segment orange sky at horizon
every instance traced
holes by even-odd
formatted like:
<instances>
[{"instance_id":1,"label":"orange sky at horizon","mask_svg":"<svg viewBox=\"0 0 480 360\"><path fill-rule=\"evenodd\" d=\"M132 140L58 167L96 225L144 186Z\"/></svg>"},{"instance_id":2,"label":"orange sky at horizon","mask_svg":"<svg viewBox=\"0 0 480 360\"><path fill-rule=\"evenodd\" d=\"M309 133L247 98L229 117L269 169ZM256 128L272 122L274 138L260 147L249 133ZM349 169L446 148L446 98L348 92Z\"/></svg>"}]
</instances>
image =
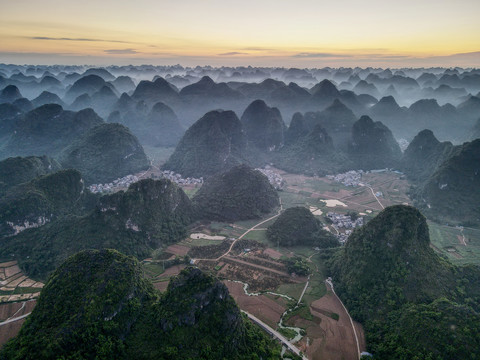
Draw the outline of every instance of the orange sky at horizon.
<instances>
[{"instance_id":1,"label":"orange sky at horizon","mask_svg":"<svg viewBox=\"0 0 480 360\"><path fill-rule=\"evenodd\" d=\"M335 3L315 0L301 0L294 2L285 0L241 1L199 0L138 0L134 2L123 0L83 1L47 0L40 2L31 0L1 1L3 5L0 15L0 62L102 64L151 64L219 65L295 66L300 67L325 66L381 66L385 67L406 66L480 66L480 22L476 19L480 13L480 0L406 0L402 2L373 0L361 2L356 0L340 0Z\"/></svg>"}]
</instances>

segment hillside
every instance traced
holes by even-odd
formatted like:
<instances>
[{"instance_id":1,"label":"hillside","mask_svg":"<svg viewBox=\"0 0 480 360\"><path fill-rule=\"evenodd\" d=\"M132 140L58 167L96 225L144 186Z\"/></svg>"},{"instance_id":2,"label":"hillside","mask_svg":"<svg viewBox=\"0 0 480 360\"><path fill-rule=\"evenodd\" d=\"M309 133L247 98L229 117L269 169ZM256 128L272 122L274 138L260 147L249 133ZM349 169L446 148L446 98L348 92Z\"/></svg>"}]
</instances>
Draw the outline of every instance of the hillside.
<instances>
[{"instance_id":1,"label":"hillside","mask_svg":"<svg viewBox=\"0 0 480 360\"><path fill-rule=\"evenodd\" d=\"M428 359L429 354L435 354L432 358L438 358L440 353L443 359L458 359L457 355L467 353L478 340L470 329L478 325L480 302L478 279L480 272L478 267L457 268L436 255L431 248L427 223L423 215L415 208L402 205L395 205L387 208L364 226L354 231L347 243L328 263L336 290L353 317L362 322L367 332L367 342L370 352L375 353L375 358L404 359L407 354L413 354L420 359ZM452 316L454 314L470 314L468 318ZM472 352L473 358L478 358L479 354L477 348ZM452 349L450 340L458 345ZM456 328L455 335L451 330Z\"/></svg>"},{"instance_id":2,"label":"hillside","mask_svg":"<svg viewBox=\"0 0 480 360\"><path fill-rule=\"evenodd\" d=\"M7 190L11 187L31 180L39 176L60 170L62 166L56 161L46 156L37 157L32 156L30 157L16 157L8 158L0 162L0 197L4 195Z\"/></svg>"},{"instance_id":3,"label":"hillside","mask_svg":"<svg viewBox=\"0 0 480 360\"><path fill-rule=\"evenodd\" d=\"M480 314L467 306L457 304L442 297L429 304L412 304L390 314L388 318L388 322L385 329L372 336L383 338L382 344L376 348L375 355L376 359L408 358L439 359L453 360L458 359L480 359L480 336Z\"/></svg>"},{"instance_id":4,"label":"hillside","mask_svg":"<svg viewBox=\"0 0 480 360\"><path fill-rule=\"evenodd\" d=\"M5 238L0 244L0 254L14 254L23 270L31 276L43 279L69 256L84 249L112 248L127 254L143 258L149 256L152 250L166 244L173 243L186 235L186 227L192 220L192 210L190 201L183 191L167 179L156 181L149 179L132 184L126 192L121 192L102 197L94 210L83 216L68 216L35 229L28 229L13 237Z\"/></svg>"},{"instance_id":5,"label":"hillside","mask_svg":"<svg viewBox=\"0 0 480 360\"><path fill-rule=\"evenodd\" d=\"M93 201L94 196L85 189L83 181L79 172L75 170L63 170L58 172L42 176L34 179L29 182L18 185L10 188L5 196L0 199L0 236L12 235L31 227L37 227L54 220L59 216L72 213L80 214L84 211L86 206Z\"/></svg>"},{"instance_id":6,"label":"hillside","mask_svg":"<svg viewBox=\"0 0 480 360\"><path fill-rule=\"evenodd\" d=\"M480 117L475 123L475 124L471 129L469 132L469 140L473 140L478 139L480 138Z\"/></svg>"},{"instance_id":7,"label":"hillside","mask_svg":"<svg viewBox=\"0 0 480 360\"><path fill-rule=\"evenodd\" d=\"M453 150L453 145L449 142L439 142L436 138L431 130L423 130L417 134L404 152L401 164L402 171L404 171L412 182L417 183L421 183L427 180L435 171L438 167L450 154Z\"/></svg>"},{"instance_id":8,"label":"hillside","mask_svg":"<svg viewBox=\"0 0 480 360\"><path fill-rule=\"evenodd\" d=\"M60 160L64 168L74 168L79 170L83 174L86 184L97 183L105 183L124 176L146 170L149 166L149 162L142 147L135 136L125 127L119 124L111 124L110 123L100 125L92 129L64 150Z\"/></svg>"},{"instance_id":9,"label":"hillside","mask_svg":"<svg viewBox=\"0 0 480 360\"><path fill-rule=\"evenodd\" d=\"M248 146L263 151L270 151L282 146L284 142L284 130L285 126L280 111L276 108L271 108L262 100L255 100L245 110L240 120L241 120L246 136Z\"/></svg>"},{"instance_id":10,"label":"hillside","mask_svg":"<svg viewBox=\"0 0 480 360\"><path fill-rule=\"evenodd\" d=\"M305 132L300 119L297 116L297 120L291 124L288 133L294 140L273 154L273 162L277 167L290 172L297 173L304 173L311 176L314 175L322 176L326 174L335 173L343 169L349 168L349 160L341 151L337 151L334 147L332 139L322 126L317 124L313 130L302 136ZM294 129L290 130L293 126Z\"/></svg>"},{"instance_id":11,"label":"hillside","mask_svg":"<svg viewBox=\"0 0 480 360\"><path fill-rule=\"evenodd\" d=\"M241 359L277 359L279 355L269 339L242 316L239 309L230 295L226 286L211 276L203 273L198 269L190 267L182 271L177 277L170 281L167 291L154 306L133 328L134 335L126 341L130 352L136 359Z\"/></svg>"},{"instance_id":12,"label":"hillside","mask_svg":"<svg viewBox=\"0 0 480 360\"><path fill-rule=\"evenodd\" d=\"M353 168L358 169L366 170L397 167L402 155L402 154L399 146L389 129L379 121L375 122L367 116L362 116L359 120L354 123L352 130L351 140L348 146L348 150L349 156L353 163Z\"/></svg>"},{"instance_id":13,"label":"hillside","mask_svg":"<svg viewBox=\"0 0 480 360\"><path fill-rule=\"evenodd\" d=\"M269 182L267 177L261 173L245 165L239 165L222 174L217 175L209 178L195 195L193 199L194 204L198 217L209 220L230 221L253 219L261 217L262 215L270 212L279 205L279 198L277 193Z\"/></svg>"},{"instance_id":14,"label":"hillside","mask_svg":"<svg viewBox=\"0 0 480 360\"><path fill-rule=\"evenodd\" d=\"M181 174L185 177L206 177L229 169L234 166L244 162L246 147L246 141L244 133L242 131L242 125L240 121L233 111L211 111L206 114L196 122L187 130L178 144L174 152L162 168L167 170L171 170Z\"/></svg>"},{"instance_id":15,"label":"hillside","mask_svg":"<svg viewBox=\"0 0 480 360\"><path fill-rule=\"evenodd\" d=\"M108 118L108 122L117 122L127 126L143 145L171 147L177 144L184 132L182 125L174 112L170 107L161 102L156 103L150 111L144 101L140 101L136 104L125 92L115 106L117 110L111 113Z\"/></svg>"},{"instance_id":16,"label":"hillside","mask_svg":"<svg viewBox=\"0 0 480 360\"><path fill-rule=\"evenodd\" d=\"M379 317L407 302L421 302L428 301L447 294L453 280L453 269L442 262L429 246L430 241L426 221L423 215L415 208L402 205L395 205L387 208L364 226L353 232L340 254L332 263L332 271L337 289L354 317L363 320Z\"/></svg>"},{"instance_id":17,"label":"hillside","mask_svg":"<svg viewBox=\"0 0 480 360\"><path fill-rule=\"evenodd\" d=\"M25 323L17 337L6 344L0 353L0 358L5 360L66 358L97 359L222 359L227 358L237 360L258 359L273 360L279 357L279 347L263 333L243 317L225 285L196 268L187 268L171 281L165 294L159 295L143 274L142 268L137 260L112 250L88 250L76 254L65 261L52 275L42 291L35 308Z\"/></svg>"},{"instance_id":18,"label":"hillside","mask_svg":"<svg viewBox=\"0 0 480 360\"><path fill-rule=\"evenodd\" d=\"M451 153L437 168L430 178L424 183L418 186L413 195L417 205L429 216L439 220L444 220L451 221L466 225L473 225L477 226L480 222L480 209L478 205L480 201L480 138L471 142L455 147Z\"/></svg>"},{"instance_id":19,"label":"hillside","mask_svg":"<svg viewBox=\"0 0 480 360\"><path fill-rule=\"evenodd\" d=\"M337 247L339 244L335 237L329 232L323 229L322 223L305 207L293 207L285 210L267 230L267 236L270 241L275 244L285 246L294 246L298 245L324 248Z\"/></svg>"},{"instance_id":20,"label":"hillside","mask_svg":"<svg viewBox=\"0 0 480 360\"><path fill-rule=\"evenodd\" d=\"M332 138L334 146L338 149L344 151L346 150L350 139L353 124L357 120L353 112L340 101L337 99L327 108L320 112L313 113L312 111L305 114L305 122L308 129L313 130L316 125L319 125L327 131Z\"/></svg>"},{"instance_id":21,"label":"hillside","mask_svg":"<svg viewBox=\"0 0 480 360\"><path fill-rule=\"evenodd\" d=\"M52 104L48 104L37 108L17 118L14 125L13 132L4 149L4 157L11 156L18 156L35 155L39 156L46 155L56 157L67 146L94 127L103 123L103 120L91 109L85 109L77 112L65 111L60 105Z\"/></svg>"},{"instance_id":22,"label":"hillside","mask_svg":"<svg viewBox=\"0 0 480 360\"><path fill-rule=\"evenodd\" d=\"M144 277L141 266L136 259L121 254L113 250L87 250L70 257L52 274L42 291L35 308L23 326L18 336L4 346L0 354L1 359L33 359L72 358L92 359L96 358L111 359L127 358L124 340L129 334L132 326L149 302L156 298L153 287Z\"/></svg>"}]
</instances>

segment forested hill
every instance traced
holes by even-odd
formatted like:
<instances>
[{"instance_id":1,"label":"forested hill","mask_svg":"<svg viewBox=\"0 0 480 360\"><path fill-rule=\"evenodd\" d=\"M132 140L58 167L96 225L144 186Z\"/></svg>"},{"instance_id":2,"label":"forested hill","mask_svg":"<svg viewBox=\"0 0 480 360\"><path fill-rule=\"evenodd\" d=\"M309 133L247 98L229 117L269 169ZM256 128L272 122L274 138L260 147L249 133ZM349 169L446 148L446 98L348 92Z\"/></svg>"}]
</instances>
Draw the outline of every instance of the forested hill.
<instances>
[{"instance_id":1,"label":"forested hill","mask_svg":"<svg viewBox=\"0 0 480 360\"><path fill-rule=\"evenodd\" d=\"M150 282L145 279L141 265L135 258L126 256L114 250L87 250L70 257L52 274L41 293L36 306L17 336L3 347L0 353L1 360L48 359L213 359L221 360L227 358L236 360L259 359L272 360L280 358L279 347L260 330L243 317L225 285L195 268L187 268L171 281L166 292L162 295L156 292Z\"/></svg>"},{"instance_id":2,"label":"forested hill","mask_svg":"<svg viewBox=\"0 0 480 360\"><path fill-rule=\"evenodd\" d=\"M479 284L480 270L479 266L456 267L436 255L430 247L430 240L426 219L416 208L402 205L387 208L364 226L354 231L345 247L340 249L336 256L329 261L329 268L337 291L354 318L362 322L366 328L368 349L379 359L404 359L417 357L419 359L448 359L471 358L472 350L480 345L480 340L477 335L480 328L480 288ZM420 319L423 326L421 332L417 323ZM419 341L418 337L425 337L425 341ZM477 351L473 358L479 359Z\"/></svg>"}]
</instances>

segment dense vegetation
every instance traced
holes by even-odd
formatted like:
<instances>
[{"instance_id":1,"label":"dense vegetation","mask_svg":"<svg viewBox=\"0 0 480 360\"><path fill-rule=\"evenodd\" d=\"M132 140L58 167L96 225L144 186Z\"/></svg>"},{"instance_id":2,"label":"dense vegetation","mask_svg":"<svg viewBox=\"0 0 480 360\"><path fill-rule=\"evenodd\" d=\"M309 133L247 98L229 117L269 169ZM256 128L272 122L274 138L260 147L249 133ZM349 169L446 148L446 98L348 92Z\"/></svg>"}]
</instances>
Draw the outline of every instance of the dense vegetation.
<instances>
[{"instance_id":1,"label":"dense vegetation","mask_svg":"<svg viewBox=\"0 0 480 360\"><path fill-rule=\"evenodd\" d=\"M56 157L66 147L73 141L79 138L92 128L103 123L103 120L91 109L86 109L76 112L64 110L60 105L54 104L47 104L32 110L26 114L16 117L10 136L6 142L2 153L3 157L12 156L18 156L35 155L39 156L46 155Z\"/></svg>"},{"instance_id":2,"label":"dense vegetation","mask_svg":"<svg viewBox=\"0 0 480 360\"><path fill-rule=\"evenodd\" d=\"M163 165L163 169L172 170L183 175L185 177L206 177L229 169L234 166L244 162L246 147L246 139L242 129L242 125L240 121L233 111L211 111L206 114L186 131L169 160Z\"/></svg>"},{"instance_id":3,"label":"dense vegetation","mask_svg":"<svg viewBox=\"0 0 480 360\"><path fill-rule=\"evenodd\" d=\"M439 142L436 138L431 130L423 130L416 135L405 151L402 159L401 166L402 169L413 183L420 184L428 180L430 177L445 159L450 155L454 148L454 146L449 142Z\"/></svg>"},{"instance_id":4,"label":"dense vegetation","mask_svg":"<svg viewBox=\"0 0 480 360\"><path fill-rule=\"evenodd\" d=\"M440 221L451 221L468 226L478 226L480 223L480 192L478 191L480 187L480 138L471 142L455 147L444 161L436 167L435 172L424 182L419 184L412 194L415 199L415 204L430 217Z\"/></svg>"},{"instance_id":5,"label":"dense vegetation","mask_svg":"<svg viewBox=\"0 0 480 360\"><path fill-rule=\"evenodd\" d=\"M304 173L308 175L315 175L322 176L329 173L334 173L349 167L349 162L347 156L335 150L332 139L326 131L321 125L316 125L313 129L304 135L297 136L296 140L285 146L273 155L273 160L276 166L287 171L298 173ZM300 117L295 124L297 128L296 132L302 134L302 127Z\"/></svg>"},{"instance_id":6,"label":"dense vegetation","mask_svg":"<svg viewBox=\"0 0 480 360\"><path fill-rule=\"evenodd\" d=\"M176 115L170 107L161 102L156 103L150 110L143 100L137 103L124 93L120 99L116 106L116 110L109 115L109 122L117 122L127 126L142 144L153 146L174 146L177 144L184 132L179 120Z\"/></svg>"},{"instance_id":7,"label":"dense vegetation","mask_svg":"<svg viewBox=\"0 0 480 360\"><path fill-rule=\"evenodd\" d=\"M351 141L348 146L348 152L355 168L366 170L397 167L402 155L402 154L399 146L390 130L386 126L380 122L375 122L367 116L363 116L353 124Z\"/></svg>"},{"instance_id":8,"label":"dense vegetation","mask_svg":"<svg viewBox=\"0 0 480 360\"><path fill-rule=\"evenodd\" d=\"M280 111L276 108L269 108L263 100L256 100L247 107L242 116L241 120L246 136L248 145L253 147L261 151L270 151L283 145L284 141L284 130L285 126Z\"/></svg>"},{"instance_id":9,"label":"dense vegetation","mask_svg":"<svg viewBox=\"0 0 480 360\"><path fill-rule=\"evenodd\" d=\"M130 133L129 129L119 124L102 124L87 132L84 136L80 138L64 150L61 158L61 162L64 167L78 169L82 174L87 184L96 183L105 183L124 176L130 174L145 170L149 167L149 162L142 147L135 136Z\"/></svg>"},{"instance_id":10,"label":"dense vegetation","mask_svg":"<svg viewBox=\"0 0 480 360\"><path fill-rule=\"evenodd\" d=\"M424 218L416 208L400 205L387 208L363 227L354 231L346 245L328 263L334 281L335 287L353 316L364 324L367 331L367 342L371 352L381 359L388 355L388 359L458 359L450 339L456 344L457 353L468 353L474 344L478 343L474 329L478 328L480 304L480 289L478 282L480 271L478 267L458 268L438 257L429 246L430 242L427 224ZM470 359L478 359L480 354L472 351ZM466 319L464 316L456 317L462 313L470 315ZM419 328L419 323L427 325Z\"/></svg>"},{"instance_id":11,"label":"dense vegetation","mask_svg":"<svg viewBox=\"0 0 480 360\"><path fill-rule=\"evenodd\" d=\"M0 196L3 196L10 187L32 180L36 177L60 170L61 166L58 162L53 159L46 156L37 157L33 156L28 157L16 157L8 158L0 162Z\"/></svg>"},{"instance_id":12,"label":"dense vegetation","mask_svg":"<svg viewBox=\"0 0 480 360\"><path fill-rule=\"evenodd\" d=\"M339 245L338 240L329 232L323 229L322 223L305 207L293 207L285 210L267 230L267 236L269 240L276 244L289 247L299 245L311 246L323 248L335 247Z\"/></svg>"},{"instance_id":13,"label":"dense vegetation","mask_svg":"<svg viewBox=\"0 0 480 360\"><path fill-rule=\"evenodd\" d=\"M227 221L232 221L259 218L264 214L271 212L275 207L279 205L279 198L277 193L265 175L245 165L239 165L222 174L210 177L195 195L193 200L196 211L199 217L212 220Z\"/></svg>"},{"instance_id":14,"label":"dense vegetation","mask_svg":"<svg viewBox=\"0 0 480 360\"><path fill-rule=\"evenodd\" d=\"M133 329L134 335L127 343L136 359L246 359L277 359L279 355L273 347L271 341L258 329L253 326L243 317L225 285L195 268L187 268L181 272L178 277L170 281L167 291L153 307L151 312L147 313Z\"/></svg>"},{"instance_id":15,"label":"dense vegetation","mask_svg":"<svg viewBox=\"0 0 480 360\"><path fill-rule=\"evenodd\" d=\"M83 249L96 248L113 248L129 255L144 257L150 255L151 251L164 244L174 242L186 235L186 226L192 221L192 209L190 201L183 191L167 179L157 181L146 179L131 185L126 192L120 192L102 197L94 210L83 216L70 215L47 224L39 228L26 230L14 237L4 239L0 245L0 254L14 254L23 269L31 276L43 279L69 256Z\"/></svg>"},{"instance_id":16,"label":"dense vegetation","mask_svg":"<svg viewBox=\"0 0 480 360\"><path fill-rule=\"evenodd\" d=\"M55 173L41 176L30 181L10 188L6 195L0 199L0 236L11 235L15 233L15 226L25 227L42 225L46 222L50 222L63 215L70 214L81 214L92 208L95 200L95 196L85 189L83 181L79 172L75 170L62 170Z\"/></svg>"},{"instance_id":17,"label":"dense vegetation","mask_svg":"<svg viewBox=\"0 0 480 360\"><path fill-rule=\"evenodd\" d=\"M63 263L51 276L43 289L31 316L29 316L17 337L4 346L0 355L1 359L102 359L125 358L126 352L124 340L130 333L131 325L136 321L146 304L156 298L153 286L144 279L140 264L132 257L128 257L112 250L90 250L76 254Z\"/></svg>"},{"instance_id":18,"label":"dense vegetation","mask_svg":"<svg viewBox=\"0 0 480 360\"><path fill-rule=\"evenodd\" d=\"M113 250L88 250L72 256L53 273L42 292L35 309L22 328L18 336L9 342L0 353L0 359L133 359L278 359L279 349L267 336L244 319L224 284L197 269L187 268L171 281L165 294L159 295L144 277L141 266L134 258L123 255Z\"/></svg>"}]
</instances>

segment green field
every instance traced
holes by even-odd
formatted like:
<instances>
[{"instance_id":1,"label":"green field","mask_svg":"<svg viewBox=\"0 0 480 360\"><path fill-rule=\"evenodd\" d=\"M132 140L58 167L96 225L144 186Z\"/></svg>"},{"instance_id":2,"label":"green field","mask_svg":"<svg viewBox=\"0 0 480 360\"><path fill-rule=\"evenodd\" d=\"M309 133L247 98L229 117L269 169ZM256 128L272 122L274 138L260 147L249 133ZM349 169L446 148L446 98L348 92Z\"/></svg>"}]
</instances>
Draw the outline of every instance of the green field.
<instances>
[{"instance_id":1,"label":"green field","mask_svg":"<svg viewBox=\"0 0 480 360\"><path fill-rule=\"evenodd\" d=\"M156 277L164 272L164 269L162 263L145 263L144 265L145 273L150 277Z\"/></svg>"},{"instance_id":2,"label":"green field","mask_svg":"<svg viewBox=\"0 0 480 360\"><path fill-rule=\"evenodd\" d=\"M463 264L480 264L480 230L478 229L465 228L463 232L465 236L465 246L458 236L462 237L461 229L444 225L440 225L431 221L428 221L430 236L431 241L438 253L438 250L449 259L452 263L460 265Z\"/></svg>"},{"instance_id":3,"label":"green field","mask_svg":"<svg viewBox=\"0 0 480 360\"><path fill-rule=\"evenodd\" d=\"M253 230L255 231L251 231L246 235L245 235L243 239L254 240L267 245L268 246L272 246L272 243L267 239L266 232L265 230Z\"/></svg>"},{"instance_id":4,"label":"green field","mask_svg":"<svg viewBox=\"0 0 480 360\"><path fill-rule=\"evenodd\" d=\"M12 290L0 290L0 295L10 295L27 294L39 292L41 291L41 288L27 287L21 287L17 286Z\"/></svg>"},{"instance_id":5,"label":"green field","mask_svg":"<svg viewBox=\"0 0 480 360\"><path fill-rule=\"evenodd\" d=\"M283 208L285 209L290 207L301 206L305 206L306 203L309 198L301 194L287 191L282 191L284 192L279 192L280 197L282 201Z\"/></svg>"},{"instance_id":6,"label":"green field","mask_svg":"<svg viewBox=\"0 0 480 360\"><path fill-rule=\"evenodd\" d=\"M289 296L297 300L298 300L305 286L305 283L296 283L294 284L283 284L279 286L275 292Z\"/></svg>"},{"instance_id":7,"label":"green field","mask_svg":"<svg viewBox=\"0 0 480 360\"><path fill-rule=\"evenodd\" d=\"M218 240L200 239L191 239L191 241L189 242L182 242L181 245L184 245L189 247L198 246L217 245L221 244L222 242L222 240Z\"/></svg>"},{"instance_id":8,"label":"green field","mask_svg":"<svg viewBox=\"0 0 480 360\"><path fill-rule=\"evenodd\" d=\"M313 191L314 192L320 192L320 193L329 191L333 192L337 192L342 189L352 189L346 187L340 183L328 183L318 179L307 179L302 187L307 187Z\"/></svg>"},{"instance_id":9,"label":"green field","mask_svg":"<svg viewBox=\"0 0 480 360\"><path fill-rule=\"evenodd\" d=\"M315 273L311 276L309 285L302 300L308 307L314 301L319 299L324 296L327 292L324 280L325 279L323 274Z\"/></svg>"},{"instance_id":10,"label":"green field","mask_svg":"<svg viewBox=\"0 0 480 360\"><path fill-rule=\"evenodd\" d=\"M200 188L183 188L183 189L187 196L191 199L196 193L199 189Z\"/></svg>"}]
</instances>

